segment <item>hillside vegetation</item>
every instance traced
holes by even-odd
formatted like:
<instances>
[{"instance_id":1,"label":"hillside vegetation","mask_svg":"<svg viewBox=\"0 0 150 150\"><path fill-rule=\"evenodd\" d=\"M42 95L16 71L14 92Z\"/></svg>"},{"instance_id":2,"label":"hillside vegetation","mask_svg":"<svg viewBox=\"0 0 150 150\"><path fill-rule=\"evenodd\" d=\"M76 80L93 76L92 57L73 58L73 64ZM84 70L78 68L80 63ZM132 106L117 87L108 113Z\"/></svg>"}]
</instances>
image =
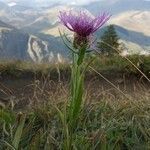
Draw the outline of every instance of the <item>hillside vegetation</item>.
<instances>
[{"instance_id":1,"label":"hillside vegetation","mask_svg":"<svg viewBox=\"0 0 150 150\"><path fill-rule=\"evenodd\" d=\"M37 75L47 75L51 74L52 78L54 76L57 76L59 70L59 72L63 75L61 76L67 75L67 78L70 73L70 68L69 63L55 64L43 63L34 63L25 61L21 61L17 60L19 61L1 61L0 64L0 71L1 77L19 77L23 76L27 77L29 74L32 78L32 76ZM119 56L96 56L96 58L94 58L94 60L91 65L93 67L98 71L102 72L100 73L112 74L121 73L141 75L139 71L129 62L126 59ZM127 58L132 61L134 65L135 65L144 73L149 76L150 74L150 56L146 56L132 55L133 56L128 56ZM86 60L90 62L91 57Z\"/></svg>"},{"instance_id":2,"label":"hillside vegetation","mask_svg":"<svg viewBox=\"0 0 150 150\"><path fill-rule=\"evenodd\" d=\"M69 110L67 103L70 97L69 88L70 64L35 64L30 62L12 61L0 62L0 71L1 75L0 82L1 91L0 96L0 149L5 150L18 150L22 149L27 150L54 150L65 149L65 144L70 140L67 134L68 128L66 121L66 115ZM90 69L86 73L86 78L84 98L84 106L81 110L78 125L72 137L72 149L75 150L95 150L99 149L104 150L120 150L124 149L129 150L133 149L148 150L150 146L150 87L148 81L128 62L119 56L108 57L106 56L97 56L91 65L97 72L101 73L110 80L109 81L116 86L116 88L105 81ZM146 75L149 77L150 69L150 56L129 56L128 58ZM6 102L1 101L1 93L10 92L10 99ZM117 80L121 77L125 76L123 83ZM86 61L90 61L89 57ZM7 88L11 86L11 90ZM2 86L3 83L6 87ZM15 93L19 94L14 96Z\"/></svg>"}]
</instances>

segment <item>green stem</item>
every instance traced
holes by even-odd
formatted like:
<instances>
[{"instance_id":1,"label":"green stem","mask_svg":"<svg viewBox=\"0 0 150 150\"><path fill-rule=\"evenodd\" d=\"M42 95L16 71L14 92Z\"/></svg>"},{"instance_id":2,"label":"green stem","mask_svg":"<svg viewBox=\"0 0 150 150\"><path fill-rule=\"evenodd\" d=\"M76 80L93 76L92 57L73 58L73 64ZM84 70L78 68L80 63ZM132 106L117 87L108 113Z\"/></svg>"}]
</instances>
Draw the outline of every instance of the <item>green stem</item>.
<instances>
[{"instance_id":1,"label":"green stem","mask_svg":"<svg viewBox=\"0 0 150 150\"><path fill-rule=\"evenodd\" d=\"M84 78L84 74L83 72L84 68L83 64L85 56L86 50L86 46L83 46L83 47L79 49L78 53L72 53L73 60L72 64L71 73L71 98L69 110L67 119L69 135L70 136L69 143L69 150L73 148L72 147L73 138L75 131L76 130L78 125L78 121L80 114L82 104L83 100L83 94Z\"/></svg>"}]
</instances>

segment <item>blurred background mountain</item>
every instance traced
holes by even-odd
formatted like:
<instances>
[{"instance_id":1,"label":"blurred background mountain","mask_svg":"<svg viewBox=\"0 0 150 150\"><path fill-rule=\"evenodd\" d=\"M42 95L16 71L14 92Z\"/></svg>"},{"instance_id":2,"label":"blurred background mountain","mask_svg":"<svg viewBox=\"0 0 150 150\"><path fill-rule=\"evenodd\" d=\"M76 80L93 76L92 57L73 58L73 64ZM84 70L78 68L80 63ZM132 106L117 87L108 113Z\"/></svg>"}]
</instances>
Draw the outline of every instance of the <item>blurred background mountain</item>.
<instances>
[{"instance_id":1,"label":"blurred background mountain","mask_svg":"<svg viewBox=\"0 0 150 150\"><path fill-rule=\"evenodd\" d=\"M43 61L63 61L63 59L68 57L68 52L63 44L59 35L58 28L70 35L72 34L67 30L59 23L58 16L60 10L79 9L83 9L90 12L92 14L97 15L104 11L109 12L112 16L108 24L114 24L117 32L120 38L120 41L124 43L127 50L129 54L137 53L142 54L150 54L150 26L149 28L150 20L150 0L109 0L109 2L105 0L76 0L72 1L62 0L31 0L33 1L25 0L1 0L0 3L0 58L9 59L11 58L16 59L31 60L40 62ZM101 36L106 27L103 27L97 34L97 39Z\"/></svg>"}]
</instances>

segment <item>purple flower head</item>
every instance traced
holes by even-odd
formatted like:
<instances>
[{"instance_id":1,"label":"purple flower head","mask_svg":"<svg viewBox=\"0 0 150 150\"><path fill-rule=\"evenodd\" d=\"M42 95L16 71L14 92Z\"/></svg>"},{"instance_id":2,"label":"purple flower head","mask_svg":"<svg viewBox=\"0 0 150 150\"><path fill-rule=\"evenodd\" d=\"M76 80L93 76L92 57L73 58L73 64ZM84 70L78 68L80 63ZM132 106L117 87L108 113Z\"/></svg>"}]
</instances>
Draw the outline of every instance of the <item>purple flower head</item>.
<instances>
[{"instance_id":1,"label":"purple flower head","mask_svg":"<svg viewBox=\"0 0 150 150\"><path fill-rule=\"evenodd\" d=\"M101 27L109 20L110 17L111 16L105 13L103 13L103 14L96 17L93 17L87 14L86 12L82 11L78 12L68 11L69 12L64 11L62 12L61 10L59 17L62 23L70 30L76 33L78 36L83 37L87 37L92 34Z\"/></svg>"}]
</instances>

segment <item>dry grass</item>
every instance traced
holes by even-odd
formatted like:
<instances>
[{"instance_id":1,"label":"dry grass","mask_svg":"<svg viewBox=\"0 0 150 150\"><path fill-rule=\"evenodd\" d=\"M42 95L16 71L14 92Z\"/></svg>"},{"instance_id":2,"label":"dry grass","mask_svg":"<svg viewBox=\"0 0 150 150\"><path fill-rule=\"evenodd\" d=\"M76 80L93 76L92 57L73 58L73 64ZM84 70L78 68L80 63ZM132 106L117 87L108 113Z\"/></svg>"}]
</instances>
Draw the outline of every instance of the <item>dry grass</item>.
<instances>
[{"instance_id":1,"label":"dry grass","mask_svg":"<svg viewBox=\"0 0 150 150\"><path fill-rule=\"evenodd\" d=\"M91 82L86 91L85 96L85 104L81 111L81 115L79 120L79 124L73 137L73 149L83 149L87 150L90 149L94 150L99 149L109 149L107 150L126 149L128 150L133 149L139 149L148 150L150 146L150 91L145 89L140 91L139 89L135 89L135 91L129 94L130 99L126 99L123 95L119 94L115 89L109 88L106 91L106 87L100 88L93 86L94 82ZM63 149L64 138L63 133L63 129L64 127L60 120L56 107L64 113L67 113L66 99L68 99L68 86L61 84L63 83L56 84L52 82L50 89L47 89L43 95L43 90L37 86L34 90L34 95L31 100L28 106L24 111L24 113L19 114L19 110L15 112L11 109L2 108L0 114L0 121L1 127L0 129L1 139L0 149L7 149L9 148L8 144L13 146L12 142L15 138L15 134L21 123L19 118L26 116L26 120L22 130L21 137L19 144L19 149L38 149L40 146L40 149L45 149L46 146L48 150L49 149Z\"/></svg>"},{"instance_id":2,"label":"dry grass","mask_svg":"<svg viewBox=\"0 0 150 150\"><path fill-rule=\"evenodd\" d=\"M37 67L26 63L15 62L15 64L9 63L0 66L1 73L3 74L1 82L1 94L8 97L8 103L2 103L0 111L0 149L26 149L36 149L34 150L43 149L47 150L50 149L63 149L64 145L63 144L65 139L63 133L63 129L67 128L67 124L62 124L58 111L58 109L64 114L68 113L69 90L70 89L68 71L61 66L63 71L57 70L57 69L52 73L49 65L41 64ZM112 64L112 59L108 64L108 60L103 58L101 61L105 62L100 70L98 66L93 64L95 68L101 72L116 88L112 87L109 83L102 79L99 75L89 72L86 77L84 99L84 104L82 108L78 126L74 135L73 134L72 149L83 149L88 150L90 149L95 150L99 149L106 150L138 149L146 150L150 149L150 84L136 73L127 74L123 72L112 73L116 66L115 61L113 61L113 66L107 73L102 71L106 70L105 65ZM33 72L33 75L27 78L28 74L24 76L20 75L14 77L16 74L16 70L23 72ZM123 71L126 65L122 65ZM40 72L40 76L37 76L37 72ZM124 94L117 90L117 88L123 92ZM147 62L145 66L149 67ZM148 73L150 69L146 69Z\"/></svg>"}]
</instances>

